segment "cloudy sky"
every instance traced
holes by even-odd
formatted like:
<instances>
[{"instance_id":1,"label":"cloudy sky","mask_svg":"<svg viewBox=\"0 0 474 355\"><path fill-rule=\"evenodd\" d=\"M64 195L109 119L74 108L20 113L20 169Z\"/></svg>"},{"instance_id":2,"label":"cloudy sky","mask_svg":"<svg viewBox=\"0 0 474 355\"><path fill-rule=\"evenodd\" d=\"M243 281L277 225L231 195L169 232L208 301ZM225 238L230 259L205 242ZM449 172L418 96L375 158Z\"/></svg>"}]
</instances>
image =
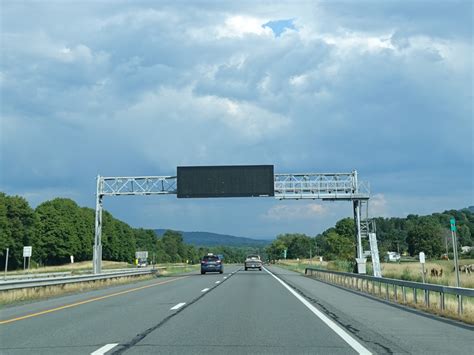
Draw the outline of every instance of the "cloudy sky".
<instances>
[{"instance_id":1,"label":"cloudy sky","mask_svg":"<svg viewBox=\"0 0 474 355\"><path fill-rule=\"evenodd\" d=\"M165 1L1 1L1 44L0 85L1 94L0 191L23 196L34 206L53 197L70 197L83 206L95 207L95 176L174 175L177 165L274 164L276 172L348 172L357 168L361 179L370 182L372 194L371 214L379 216L405 216L410 213L425 214L474 204L473 168L473 6L471 1L287 1ZM350 203L276 201L270 198L250 199L179 199L170 197L106 197L105 208L132 226L211 231L253 237L267 237L286 232L300 232L315 235L351 213Z\"/></svg>"}]
</instances>

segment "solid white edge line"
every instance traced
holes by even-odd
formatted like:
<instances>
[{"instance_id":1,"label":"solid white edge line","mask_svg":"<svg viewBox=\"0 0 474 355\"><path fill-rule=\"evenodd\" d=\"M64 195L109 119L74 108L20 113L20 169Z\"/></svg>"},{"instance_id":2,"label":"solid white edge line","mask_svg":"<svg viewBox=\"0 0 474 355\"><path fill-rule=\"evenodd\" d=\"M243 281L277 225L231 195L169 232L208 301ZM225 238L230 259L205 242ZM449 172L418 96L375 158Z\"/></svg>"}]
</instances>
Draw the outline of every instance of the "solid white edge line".
<instances>
[{"instance_id":1,"label":"solid white edge line","mask_svg":"<svg viewBox=\"0 0 474 355\"><path fill-rule=\"evenodd\" d=\"M182 302L184 303L179 303L173 307L171 308L169 309L171 310L176 310L180 308L186 304L187 303Z\"/></svg>"},{"instance_id":2,"label":"solid white edge line","mask_svg":"<svg viewBox=\"0 0 474 355\"><path fill-rule=\"evenodd\" d=\"M372 354L370 351L357 341L337 324L325 315L312 305L305 299L290 287L283 281L268 270L265 267L264 270L277 280L281 284L301 302L319 318L330 328L338 335L350 346L358 353L367 355Z\"/></svg>"},{"instance_id":3,"label":"solid white edge line","mask_svg":"<svg viewBox=\"0 0 474 355\"><path fill-rule=\"evenodd\" d=\"M208 288L204 288L206 289L201 290L201 292L206 292L210 289Z\"/></svg>"},{"instance_id":4,"label":"solid white edge line","mask_svg":"<svg viewBox=\"0 0 474 355\"><path fill-rule=\"evenodd\" d=\"M91 355L102 355L104 354L118 345L120 344L116 343L110 343L112 344L107 344L91 353Z\"/></svg>"}]
</instances>

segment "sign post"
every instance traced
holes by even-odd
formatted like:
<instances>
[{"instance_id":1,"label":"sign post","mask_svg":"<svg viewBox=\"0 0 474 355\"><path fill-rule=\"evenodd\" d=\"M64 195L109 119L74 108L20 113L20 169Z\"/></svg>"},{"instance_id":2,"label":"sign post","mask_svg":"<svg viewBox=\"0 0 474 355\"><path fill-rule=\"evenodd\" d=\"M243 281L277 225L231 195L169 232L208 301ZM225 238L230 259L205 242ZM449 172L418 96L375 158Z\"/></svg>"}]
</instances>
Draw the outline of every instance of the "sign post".
<instances>
[{"instance_id":1,"label":"sign post","mask_svg":"<svg viewBox=\"0 0 474 355\"><path fill-rule=\"evenodd\" d=\"M456 226L455 219L451 217L450 222L450 226L452 237L453 247L453 251L454 261L456 273L456 287L460 287L460 278L459 271L458 258L457 245L456 230Z\"/></svg>"},{"instance_id":2,"label":"sign post","mask_svg":"<svg viewBox=\"0 0 474 355\"><path fill-rule=\"evenodd\" d=\"M425 261L425 254L424 252L420 252L419 255L419 260L422 267L422 275L423 283L425 283L425 271L424 267Z\"/></svg>"},{"instance_id":3,"label":"sign post","mask_svg":"<svg viewBox=\"0 0 474 355\"><path fill-rule=\"evenodd\" d=\"M8 262L9 252L9 248L6 248L6 252L5 265L4 276L4 280L6 280L7 271L8 267Z\"/></svg>"},{"instance_id":4,"label":"sign post","mask_svg":"<svg viewBox=\"0 0 474 355\"><path fill-rule=\"evenodd\" d=\"M30 263L32 252L32 246L24 246L23 251L24 265L24 269L25 271L26 263L26 258L28 258L28 272L30 268Z\"/></svg>"}]
</instances>

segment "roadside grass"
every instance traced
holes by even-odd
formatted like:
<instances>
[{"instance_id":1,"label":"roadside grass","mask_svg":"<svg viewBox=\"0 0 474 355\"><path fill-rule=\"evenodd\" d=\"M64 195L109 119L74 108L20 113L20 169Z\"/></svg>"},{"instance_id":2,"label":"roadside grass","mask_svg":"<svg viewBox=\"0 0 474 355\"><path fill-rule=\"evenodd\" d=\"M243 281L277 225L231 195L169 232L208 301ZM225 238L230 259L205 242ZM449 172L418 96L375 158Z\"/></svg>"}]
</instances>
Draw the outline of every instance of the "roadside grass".
<instances>
[{"instance_id":1,"label":"roadside grass","mask_svg":"<svg viewBox=\"0 0 474 355\"><path fill-rule=\"evenodd\" d=\"M198 264L190 264L182 263L180 264L159 264L155 265L159 270L159 275L162 276L170 276L178 274L190 272L199 270L200 265Z\"/></svg>"},{"instance_id":2,"label":"roadside grass","mask_svg":"<svg viewBox=\"0 0 474 355\"><path fill-rule=\"evenodd\" d=\"M93 266L92 261L81 261L83 262L70 263L62 265L35 267L30 268L29 273L42 273L65 272L79 273L82 271L93 271ZM102 263L102 268L106 270L110 269L133 268L137 266L124 262L108 261L104 260ZM20 275L28 273L27 271L19 270L15 270L13 271L8 271L6 275Z\"/></svg>"},{"instance_id":3,"label":"roadside grass","mask_svg":"<svg viewBox=\"0 0 474 355\"><path fill-rule=\"evenodd\" d=\"M158 275L148 275L121 277L107 279L66 284L49 286L0 291L0 306L21 302L39 300L58 296L84 292L113 286L126 284L149 280L162 276L171 276L192 271L197 271L200 265L191 265L183 263L176 263L174 264L158 264L154 266L158 269ZM30 270L31 273L71 272L76 273L83 271L92 271L92 262L83 262L59 266L47 267ZM102 265L104 270L108 270L130 268L136 268L136 266L123 262L103 261ZM15 274L24 274L22 272Z\"/></svg>"},{"instance_id":4,"label":"roadside grass","mask_svg":"<svg viewBox=\"0 0 474 355\"><path fill-rule=\"evenodd\" d=\"M138 282L152 279L157 277L154 275L144 275L140 276L123 277L85 282L57 285L40 287L16 289L0 292L0 306L3 306L16 303L28 301L32 301L65 295L90 291L108 287Z\"/></svg>"},{"instance_id":5,"label":"roadside grass","mask_svg":"<svg viewBox=\"0 0 474 355\"><path fill-rule=\"evenodd\" d=\"M463 297L463 315L458 315L458 301L456 295L445 294L444 309L441 309L441 299L439 294L430 292L430 307L424 305L425 293L421 290L416 290L416 303L413 289L397 287L388 284L388 291L384 285L380 286L377 282L365 282L360 281L356 284L352 284L346 280L325 280L329 282L370 294L376 297L386 299L396 303L404 305L452 319L459 320L470 324L474 324L474 297ZM429 261L425 265L426 275L425 279L426 283L437 284L449 286L455 286L455 273L453 269L453 262L444 260ZM410 262L412 263L382 263L382 273L384 277L409 281L422 282L422 275L420 263ZM282 267L297 272L304 273L306 267L313 267L335 271L350 272L352 267L352 263L343 261L317 262L313 260L312 264L306 259L298 260L281 260L277 264ZM460 274L461 287L470 288L474 288L474 273L468 274ZM429 274L432 268L438 269L443 268L443 277L433 277ZM461 261L461 265L471 264L474 263L474 259L466 259ZM368 263L368 275L372 264Z\"/></svg>"},{"instance_id":6,"label":"roadside grass","mask_svg":"<svg viewBox=\"0 0 474 355\"><path fill-rule=\"evenodd\" d=\"M425 262L425 269L426 273L425 280L428 283L450 286L456 286L456 273L454 269L453 261L443 260L435 260ZM402 280L411 281L422 282L422 273L421 264L417 262L410 262L408 263L382 263L382 275L387 278L402 279ZM460 273L460 286L467 288L474 288L474 273ZM431 269L443 270L443 276L441 277L431 276ZM474 259L460 259L460 265L465 265L474 264Z\"/></svg>"}]
</instances>

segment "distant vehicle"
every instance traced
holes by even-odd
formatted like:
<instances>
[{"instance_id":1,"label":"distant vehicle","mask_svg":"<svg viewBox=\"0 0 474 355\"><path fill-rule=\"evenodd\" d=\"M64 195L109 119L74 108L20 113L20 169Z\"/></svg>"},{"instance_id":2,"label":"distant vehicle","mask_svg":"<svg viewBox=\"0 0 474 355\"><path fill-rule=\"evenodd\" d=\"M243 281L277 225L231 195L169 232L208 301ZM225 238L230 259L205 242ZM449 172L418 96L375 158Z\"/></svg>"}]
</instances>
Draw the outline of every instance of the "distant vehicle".
<instances>
[{"instance_id":1,"label":"distant vehicle","mask_svg":"<svg viewBox=\"0 0 474 355\"><path fill-rule=\"evenodd\" d=\"M256 268L260 270L261 272L262 268L262 262L259 255L253 254L249 255L248 255L244 263L245 271L246 271L250 268L254 269Z\"/></svg>"},{"instance_id":2,"label":"distant vehicle","mask_svg":"<svg viewBox=\"0 0 474 355\"><path fill-rule=\"evenodd\" d=\"M145 259L139 259L137 265L138 269L139 268L147 267L147 260Z\"/></svg>"},{"instance_id":3,"label":"distant vehicle","mask_svg":"<svg viewBox=\"0 0 474 355\"><path fill-rule=\"evenodd\" d=\"M222 274L224 270L223 262L222 258L218 255L215 255L211 253L208 254L201 259L201 274L205 274L207 272L218 272Z\"/></svg>"},{"instance_id":4,"label":"distant vehicle","mask_svg":"<svg viewBox=\"0 0 474 355\"><path fill-rule=\"evenodd\" d=\"M396 262L400 261L401 257L399 253L395 252L387 252L386 259L386 261L392 262Z\"/></svg>"}]
</instances>

